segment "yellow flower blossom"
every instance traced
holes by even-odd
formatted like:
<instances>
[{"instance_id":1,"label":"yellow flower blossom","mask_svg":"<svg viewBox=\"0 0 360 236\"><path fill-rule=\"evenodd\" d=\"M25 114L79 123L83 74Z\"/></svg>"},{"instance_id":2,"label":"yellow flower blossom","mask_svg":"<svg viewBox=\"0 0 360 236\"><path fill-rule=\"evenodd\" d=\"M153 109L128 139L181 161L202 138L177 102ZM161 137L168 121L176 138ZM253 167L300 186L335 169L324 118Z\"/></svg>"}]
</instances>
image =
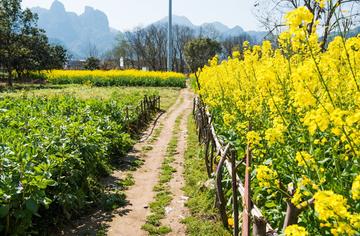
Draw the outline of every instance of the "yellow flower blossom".
<instances>
[{"instance_id":1,"label":"yellow flower blossom","mask_svg":"<svg viewBox=\"0 0 360 236\"><path fill-rule=\"evenodd\" d=\"M240 58L241 55L239 51L235 51L232 53L232 57L235 58Z\"/></svg>"},{"instance_id":2,"label":"yellow flower blossom","mask_svg":"<svg viewBox=\"0 0 360 236\"><path fill-rule=\"evenodd\" d=\"M269 187L274 186L278 187L279 186L277 178L279 178L278 177L277 173L268 167L263 165L260 165L256 170L256 177L259 182L259 185L262 187L271 188Z\"/></svg>"},{"instance_id":3,"label":"yellow flower blossom","mask_svg":"<svg viewBox=\"0 0 360 236\"><path fill-rule=\"evenodd\" d=\"M223 116L223 120L225 125L227 126L231 126L232 122L235 121L235 117L234 115L229 113L225 113Z\"/></svg>"},{"instance_id":4,"label":"yellow flower blossom","mask_svg":"<svg viewBox=\"0 0 360 236\"><path fill-rule=\"evenodd\" d=\"M253 145L257 145L259 144L261 139L259 134L258 133L254 131L251 131L247 133L247 136L246 134L248 144Z\"/></svg>"},{"instance_id":5,"label":"yellow flower blossom","mask_svg":"<svg viewBox=\"0 0 360 236\"><path fill-rule=\"evenodd\" d=\"M288 13L287 13L285 17L290 28L289 31L292 32L302 26L304 26L312 22L313 18L313 16L311 12L305 7L300 7Z\"/></svg>"},{"instance_id":6,"label":"yellow flower blossom","mask_svg":"<svg viewBox=\"0 0 360 236\"><path fill-rule=\"evenodd\" d=\"M273 128L270 128L266 130L265 135L265 139L268 141L269 145L272 145L276 143L276 142L280 143L284 143L284 138L283 134L286 130L286 127L281 124L279 124Z\"/></svg>"},{"instance_id":7,"label":"yellow flower blossom","mask_svg":"<svg viewBox=\"0 0 360 236\"><path fill-rule=\"evenodd\" d=\"M319 5L320 8L324 8L325 6L326 0L315 0Z\"/></svg>"},{"instance_id":8,"label":"yellow flower blossom","mask_svg":"<svg viewBox=\"0 0 360 236\"><path fill-rule=\"evenodd\" d=\"M307 200L309 200L311 198L312 194L310 191L311 190L318 190L318 185L317 185L311 181L308 177L304 176L302 176L302 178L298 181L296 189L291 201L296 207L300 209L306 206L307 206Z\"/></svg>"},{"instance_id":9,"label":"yellow flower blossom","mask_svg":"<svg viewBox=\"0 0 360 236\"><path fill-rule=\"evenodd\" d=\"M319 191L314 195L315 203L315 211L317 212L319 220L326 221L330 219L348 218L351 215L348 211L347 201L343 196L336 194L332 191Z\"/></svg>"},{"instance_id":10,"label":"yellow flower blossom","mask_svg":"<svg viewBox=\"0 0 360 236\"><path fill-rule=\"evenodd\" d=\"M286 226L285 233L284 231L285 235L286 236L307 236L309 235L305 228L301 226L297 225L291 225L287 227Z\"/></svg>"},{"instance_id":11,"label":"yellow flower blossom","mask_svg":"<svg viewBox=\"0 0 360 236\"><path fill-rule=\"evenodd\" d=\"M295 158L298 163L299 166L302 167L308 167L313 169L316 168L316 163L314 158L308 152L302 151L301 152L297 152Z\"/></svg>"},{"instance_id":12,"label":"yellow flower blossom","mask_svg":"<svg viewBox=\"0 0 360 236\"><path fill-rule=\"evenodd\" d=\"M352 194L352 198L355 200L360 200L360 175L358 175L353 182L352 187L352 191L351 189Z\"/></svg>"},{"instance_id":13,"label":"yellow flower blossom","mask_svg":"<svg viewBox=\"0 0 360 236\"><path fill-rule=\"evenodd\" d=\"M352 126L354 124L358 123L360 120L360 111L355 111L354 114L351 115L347 117L346 122L348 126Z\"/></svg>"},{"instance_id":14,"label":"yellow flower blossom","mask_svg":"<svg viewBox=\"0 0 360 236\"><path fill-rule=\"evenodd\" d=\"M353 214L350 218L350 224L356 229L360 229L360 214Z\"/></svg>"},{"instance_id":15,"label":"yellow flower blossom","mask_svg":"<svg viewBox=\"0 0 360 236\"><path fill-rule=\"evenodd\" d=\"M234 219L232 218L228 218L228 224L230 227L234 227Z\"/></svg>"}]
</instances>

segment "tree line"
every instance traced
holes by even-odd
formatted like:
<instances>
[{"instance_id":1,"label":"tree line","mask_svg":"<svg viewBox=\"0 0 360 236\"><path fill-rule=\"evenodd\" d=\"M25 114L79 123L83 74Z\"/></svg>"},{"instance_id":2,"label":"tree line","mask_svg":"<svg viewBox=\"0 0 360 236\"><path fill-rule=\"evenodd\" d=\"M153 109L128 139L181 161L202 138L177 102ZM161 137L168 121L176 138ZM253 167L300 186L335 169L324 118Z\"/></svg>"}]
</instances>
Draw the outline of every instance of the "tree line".
<instances>
[{"instance_id":1,"label":"tree line","mask_svg":"<svg viewBox=\"0 0 360 236\"><path fill-rule=\"evenodd\" d=\"M51 70L49 69L63 68L67 60L67 52L62 46L56 45L50 45L45 32L37 27L37 23L38 17L28 9L23 10L21 7L21 0L0 0L0 68L6 72L8 85L12 86L15 75L18 78L26 78L31 71Z\"/></svg>"},{"instance_id":2,"label":"tree line","mask_svg":"<svg viewBox=\"0 0 360 236\"><path fill-rule=\"evenodd\" d=\"M141 28L137 28L132 31L128 31L118 37L116 45L112 51L105 55L104 60L105 64L114 61L113 66L119 65L119 58L123 58L125 69L130 68L141 69L145 67L151 70L165 71L167 68L167 46L168 42L167 33L167 24L159 24ZM222 57L227 57L232 54L233 50L239 50L244 41L251 41L251 38L245 34L234 37L220 38L215 29L209 30L204 30L197 32L190 27L179 25L173 25L173 59L172 63L175 71L184 73L189 71L190 68L186 59L186 50L190 43L194 41L201 44L208 43L208 48L214 46L214 42L217 42L221 50L218 50ZM207 52L199 52L200 54Z\"/></svg>"}]
</instances>

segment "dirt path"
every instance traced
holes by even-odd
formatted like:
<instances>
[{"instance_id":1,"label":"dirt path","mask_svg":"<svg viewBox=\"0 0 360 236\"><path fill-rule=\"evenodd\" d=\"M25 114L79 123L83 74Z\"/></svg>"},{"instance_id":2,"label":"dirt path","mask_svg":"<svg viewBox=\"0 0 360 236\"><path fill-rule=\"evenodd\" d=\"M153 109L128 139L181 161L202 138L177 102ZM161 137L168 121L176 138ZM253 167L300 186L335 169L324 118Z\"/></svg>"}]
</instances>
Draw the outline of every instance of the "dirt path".
<instances>
[{"instance_id":1,"label":"dirt path","mask_svg":"<svg viewBox=\"0 0 360 236\"><path fill-rule=\"evenodd\" d=\"M182 168L185 147L186 133L186 119L191 112L192 100L192 94L187 90L182 90L178 99L174 106L170 109L170 113L162 116L157 125L161 123L163 127L158 140L153 145L153 149L146 153L145 157L142 157L145 161L144 165L133 174L135 185L125 192L130 205L121 210L122 213L114 216L108 224L108 236L138 236L147 235L147 233L141 229L149 212L148 204L153 200L154 196L153 188L158 181L159 170L165 156L167 146L172 136L172 131L177 117L185 111L181 127L182 132L179 140L177 160L174 166L177 171L171 183L172 187L171 190L174 195L174 199L169 208L169 213L163 223L170 225L173 231L173 235L185 235L185 231L184 227L180 222L181 218L177 217L186 213L182 196L181 188L184 182L182 178L183 166ZM135 145L135 153L141 153L142 148L147 142ZM125 173L119 172L115 172L112 177L116 178L121 177ZM178 203L180 200L181 204Z\"/></svg>"},{"instance_id":2,"label":"dirt path","mask_svg":"<svg viewBox=\"0 0 360 236\"><path fill-rule=\"evenodd\" d=\"M169 184L171 192L173 196L173 199L169 206L166 209L166 219L162 220L162 224L169 226L173 231L167 235L172 236L178 236L185 235L186 229L185 225L180 222L188 215L188 211L185 205L187 198L182 190L185 184L183 175L184 171L184 158L186 146L187 134L187 124L188 116L191 112L192 98L190 94L186 95L191 97L184 98L184 103L187 104L184 113L180 126L181 133L179 135L177 150L177 154L175 157L175 161L172 165L177 171L173 175L173 177Z\"/></svg>"}]
</instances>

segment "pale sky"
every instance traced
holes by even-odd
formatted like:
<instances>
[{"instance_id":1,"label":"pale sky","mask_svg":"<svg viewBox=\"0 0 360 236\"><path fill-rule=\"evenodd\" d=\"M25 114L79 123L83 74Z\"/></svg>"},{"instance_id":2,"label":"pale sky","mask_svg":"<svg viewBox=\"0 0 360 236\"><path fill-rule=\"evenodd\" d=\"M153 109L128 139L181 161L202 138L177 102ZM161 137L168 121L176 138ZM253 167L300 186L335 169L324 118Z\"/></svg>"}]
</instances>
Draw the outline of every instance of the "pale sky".
<instances>
[{"instance_id":1,"label":"pale sky","mask_svg":"<svg viewBox=\"0 0 360 236\"><path fill-rule=\"evenodd\" d=\"M84 11L84 6L91 6L106 13L109 19L110 26L116 29L123 30L130 30L137 26L144 26L154 22L168 15L168 0L59 0L64 4L67 11L71 11L80 14ZM230 27L239 25L246 30L261 30L260 25L253 14L253 5L256 0L173 0L173 14L187 17L193 24L198 25L207 22L211 22L218 21ZM31 8L37 6L49 9L54 0L23 0L23 6Z\"/></svg>"}]
</instances>

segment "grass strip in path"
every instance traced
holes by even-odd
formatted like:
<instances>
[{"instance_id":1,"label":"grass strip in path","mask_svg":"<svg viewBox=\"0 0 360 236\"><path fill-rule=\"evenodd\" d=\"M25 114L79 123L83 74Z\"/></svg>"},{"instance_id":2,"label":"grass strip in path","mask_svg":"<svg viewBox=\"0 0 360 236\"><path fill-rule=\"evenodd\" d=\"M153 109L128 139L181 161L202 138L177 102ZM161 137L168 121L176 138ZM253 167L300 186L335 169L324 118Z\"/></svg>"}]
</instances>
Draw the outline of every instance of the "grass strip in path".
<instances>
[{"instance_id":1,"label":"grass strip in path","mask_svg":"<svg viewBox=\"0 0 360 236\"><path fill-rule=\"evenodd\" d=\"M160 221L165 218L166 213L165 208L171 203L172 199L172 195L170 189L169 183L172 178L173 173L176 171L171 165L175 160L174 155L176 155L179 136L180 123L183 116L182 114L176 119L174 129L173 127L172 137L167 147L166 156L162 164L158 184L154 188L156 195L154 201L150 204L151 214L146 218L146 223L141 227L151 235L164 235L171 232L171 228L167 226L163 226Z\"/></svg>"}]
</instances>

